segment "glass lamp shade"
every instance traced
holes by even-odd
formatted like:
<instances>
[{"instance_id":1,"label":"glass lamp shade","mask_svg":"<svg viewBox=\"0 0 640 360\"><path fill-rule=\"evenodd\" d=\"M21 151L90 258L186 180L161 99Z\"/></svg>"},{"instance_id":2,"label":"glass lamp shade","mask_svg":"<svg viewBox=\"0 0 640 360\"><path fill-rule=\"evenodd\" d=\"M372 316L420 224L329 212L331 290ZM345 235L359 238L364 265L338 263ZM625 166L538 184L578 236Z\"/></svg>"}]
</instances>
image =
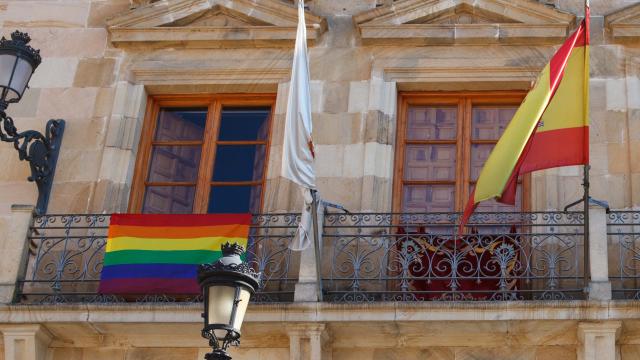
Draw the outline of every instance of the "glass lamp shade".
<instances>
[{"instance_id":1,"label":"glass lamp shade","mask_svg":"<svg viewBox=\"0 0 640 360\"><path fill-rule=\"evenodd\" d=\"M208 314L207 323L210 325L228 325L228 327L237 333L240 333L241 326L248 306L251 293L248 289L242 286L217 285L213 285L208 288ZM216 329L214 332L218 338L224 338L227 334L227 329Z\"/></svg>"},{"instance_id":2,"label":"glass lamp shade","mask_svg":"<svg viewBox=\"0 0 640 360\"><path fill-rule=\"evenodd\" d=\"M15 102L20 100L34 71L33 66L26 60L14 54L0 54L0 86L3 90L4 100L7 102Z\"/></svg>"},{"instance_id":3,"label":"glass lamp shade","mask_svg":"<svg viewBox=\"0 0 640 360\"><path fill-rule=\"evenodd\" d=\"M39 51L28 45L31 39L28 34L16 31L11 34L10 40L3 37L0 40L0 88L2 91L0 101L5 104L17 102L21 99L32 75L41 62Z\"/></svg>"}]
</instances>

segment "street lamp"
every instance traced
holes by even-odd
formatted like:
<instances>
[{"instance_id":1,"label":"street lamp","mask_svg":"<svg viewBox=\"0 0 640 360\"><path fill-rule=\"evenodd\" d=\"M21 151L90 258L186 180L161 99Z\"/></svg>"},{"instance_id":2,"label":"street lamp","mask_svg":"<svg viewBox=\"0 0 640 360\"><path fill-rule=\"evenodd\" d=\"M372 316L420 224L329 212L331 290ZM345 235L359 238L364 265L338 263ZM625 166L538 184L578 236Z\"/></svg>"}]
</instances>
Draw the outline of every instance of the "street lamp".
<instances>
[{"instance_id":1,"label":"street lamp","mask_svg":"<svg viewBox=\"0 0 640 360\"><path fill-rule=\"evenodd\" d=\"M31 170L31 175L27 180L36 182L39 194L36 206L36 212L42 214L46 212L54 174L65 125L64 120L49 120L46 125L45 134L32 130L18 132L11 117L7 116L5 111L10 103L16 103L20 101L33 73L41 62L39 51L28 45L31 39L28 34L16 30L11 36L11 40L1 37L0 43L0 140L7 142L12 142L19 155L20 160L25 160L29 162Z\"/></svg>"},{"instance_id":2,"label":"street lamp","mask_svg":"<svg viewBox=\"0 0 640 360\"><path fill-rule=\"evenodd\" d=\"M255 273L247 264L242 261L241 256L244 252L244 248L236 243L226 243L221 246L223 256L213 264L200 265L198 272L198 278L204 297L204 327L202 331L202 336L207 339L213 351L205 355L205 360L230 360L231 358L226 351L230 345L238 346L241 334L240 329L247 309L250 298L258 287L260 274Z\"/></svg>"}]
</instances>

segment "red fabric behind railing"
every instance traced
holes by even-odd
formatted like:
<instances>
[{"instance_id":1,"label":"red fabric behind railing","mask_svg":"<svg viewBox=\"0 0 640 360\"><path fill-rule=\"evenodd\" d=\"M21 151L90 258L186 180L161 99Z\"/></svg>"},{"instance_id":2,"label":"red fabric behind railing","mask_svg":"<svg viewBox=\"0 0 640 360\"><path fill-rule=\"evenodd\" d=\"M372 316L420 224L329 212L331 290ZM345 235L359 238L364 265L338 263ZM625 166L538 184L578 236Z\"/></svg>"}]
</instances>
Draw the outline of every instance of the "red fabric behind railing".
<instances>
[{"instance_id":1,"label":"red fabric behind railing","mask_svg":"<svg viewBox=\"0 0 640 360\"><path fill-rule=\"evenodd\" d=\"M495 251L503 244L511 245L512 249L517 252L515 229L514 225L511 230L511 234L499 235L480 235L474 230L471 235L465 235L455 239L429 235L424 226L418 226L416 231L407 231L405 227L398 227L399 240L397 244L398 256L408 258L416 256L408 267L409 277L422 279L410 281L411 289L418 300L435 300L439 299L456 300L489 300L495 293L500 291L501 264L495 256ZM516 252L514 257L503 263L507 265L504 278L505 282L502 291L517 292L518 286L515 271L515 265L519 263L519 254Z\"/></svg>"}]
</instances>

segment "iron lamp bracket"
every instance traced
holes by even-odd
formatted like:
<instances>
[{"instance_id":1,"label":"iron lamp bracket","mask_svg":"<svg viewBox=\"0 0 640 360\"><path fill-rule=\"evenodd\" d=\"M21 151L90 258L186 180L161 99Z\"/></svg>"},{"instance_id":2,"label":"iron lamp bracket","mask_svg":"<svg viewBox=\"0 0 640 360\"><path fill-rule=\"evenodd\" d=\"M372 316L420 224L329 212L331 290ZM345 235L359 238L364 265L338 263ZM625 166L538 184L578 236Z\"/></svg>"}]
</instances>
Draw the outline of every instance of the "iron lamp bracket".
<instances>
[{"instance_id":1,"label":"iron lamp bracket","mask_svg":"<svg viewBox=\"0 0 640 360\"><path fill-rule=\"evenodd\" d=\"M47 209L60 148L65 127L65 121L61 119L52 119L47 122L44 134L34 130L30 130L18 132L13 119L9 116L7 116L4 110L0 110L0 140L13 143L14 147L18 152L20 160L28 161L31 169L31 174L26 180L36 183L38 190L38 197L35 212L40 215L45 214Z\"/></svg>"}]
</instances>

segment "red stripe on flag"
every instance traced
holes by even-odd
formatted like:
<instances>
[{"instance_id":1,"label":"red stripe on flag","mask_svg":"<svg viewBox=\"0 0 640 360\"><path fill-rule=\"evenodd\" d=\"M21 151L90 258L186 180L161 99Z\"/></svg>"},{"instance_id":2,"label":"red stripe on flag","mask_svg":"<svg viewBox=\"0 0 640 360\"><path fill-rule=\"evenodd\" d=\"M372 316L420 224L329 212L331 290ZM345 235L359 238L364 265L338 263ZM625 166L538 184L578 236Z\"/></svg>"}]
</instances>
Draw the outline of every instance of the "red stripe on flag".
<instances>
[{"instance_id":1,"label":"red stripe on flag","mask_svg":"<svg viewBox=\"0 0 640 360\"><path fill-rule=\"evenodd\" d=\"M556 167L588 164L588 152L584 150L585 136L588 136L589 127L576 127L570 128L560 129L535 133L532 140L531 148L528 152L524 161L520 169L519 174L523 174L538 170Z\"/></svg>"},{"instance_id":2,"label":"red stripe on flag","mask_svg":"<svg viewBox=\"0 0 640 360\"><path fill-rule=\"evenodd\" d=\"M474 198L475 196L475 187L471 194L470 193L470 198L468 202L462 215L462 216L458 229L458 235L462 234L463 230L469 219L477 207L479 203L476 203Z\"/></svg>"},{"instance_id":3,"label":"red stripe on flag","mask_svg":"<svg viewBox=\"0 0 640 360\"><path fill-rule=\"evenodd\" d=\"M585 22L583 21L580 26L572 35L569 39L567 39L551 59L550 64L550 89L552 93L555 93L563 76L566 65L574 47L581 47L588 43L585 28Z\"/></svg>"},{"instance_id":4,"label":"red stripe on flag","mask_svg":"<svg viewBox=\"0 0 640 360\"><path fill-rule=\"evenodd\" d=\"M219 225L240 224L251 224L251 214L112 214L110 222L111 225L144 226L169 226L174 227L205 226Z\"/></svg>"},{"instance_id":5,"label":"red stripe on flag","mask_svg":"<svg viewBox=\"0 0 640 360\"><path fill-rule=\"evenodd\" d=\"M583 147L585 141L584 136L588 136L589 127L578 127L576 128L568 128L534 133L527 144L500 198L496 199L498 202L510 205L514 205L516 200L517 180L519 176L533 171L564 166L588 164L588 152Z\"/></svg>"},{"instance_id":6,"label":"red stripe on flag","mask_svg":"<svg viewBox=\"0 0 640 360\"><path fill-rule=\"evenodd\" d=\"M590 7L586 5L585 10L585 17L584 21L585 31L585 44L583 45L589 45L590 43Z\"/></svg>"}]
</instances>

